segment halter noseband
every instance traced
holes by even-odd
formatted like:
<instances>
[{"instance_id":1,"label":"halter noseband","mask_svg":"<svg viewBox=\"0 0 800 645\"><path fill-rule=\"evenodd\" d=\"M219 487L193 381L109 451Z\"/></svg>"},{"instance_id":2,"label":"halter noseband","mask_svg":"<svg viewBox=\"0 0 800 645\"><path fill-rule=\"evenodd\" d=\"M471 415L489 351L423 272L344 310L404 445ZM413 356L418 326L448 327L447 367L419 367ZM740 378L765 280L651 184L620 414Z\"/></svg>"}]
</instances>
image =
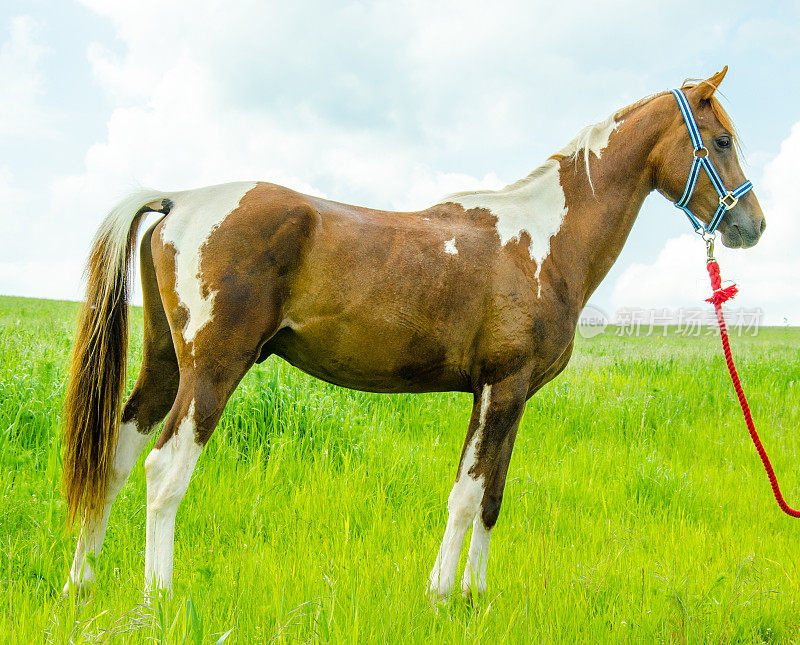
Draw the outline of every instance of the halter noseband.
<instances>
[{"instance_id":1,"label":"halter noseband","mask_svg":"<svg viewBox=\"0 0 800 645\"><path fill-rule=\"evenodd\" d=\"M670 91L674 95L686 123L694 150L693 160L684 193L674 205L686 213L695 231L700 235L713 237L717 228L726 212L735 206L739 198L748 192L754 187L748 179L733 191L726 190L725 186L710 159L708 149L704 146L699 129L690 107L688 100L681 89L674 89ZM719 205L708 225L704 226L700 220L690 211L687 205L693 194L701 166L705 169L719 197Z\"/></svg>"}]
</instances>

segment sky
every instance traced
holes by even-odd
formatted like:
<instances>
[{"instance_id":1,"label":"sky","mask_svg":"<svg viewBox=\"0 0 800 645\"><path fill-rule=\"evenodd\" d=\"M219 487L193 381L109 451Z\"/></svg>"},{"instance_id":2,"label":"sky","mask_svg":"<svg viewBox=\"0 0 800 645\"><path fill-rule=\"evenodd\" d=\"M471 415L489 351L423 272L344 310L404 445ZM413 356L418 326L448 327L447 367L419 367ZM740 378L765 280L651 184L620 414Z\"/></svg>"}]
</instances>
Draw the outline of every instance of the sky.
<instances>
[{"instance_id":1,"label":"sky","mask_svg":"<svg viewBox=\"0 0 800 645\"><path fill-rule=\"evenodd\" d=\"M757 248L718 252L723 277L739 283L736 307L763 309L765 323L800 325L800 201L794 191L800 177L800 2L543 2L527 0L511 2L276 2L260 0L123 1L4 0L0 7L0 294L79 300L82 292L81 273L91 238L106 212L131 189L141 186L177 190L236 180L266 180L339 201L387 209L421 209L458 190L499 187L522 177L567 143L579 129L648 94L679 86L685 78L707 77L729 64L721 98L736 123L744 145L743 166L761 202L769 225ZM681 213L656 192L647 199L622 254L590 303L610 315L622 309L698 307L708 294L703 248Z\"/></svg>"}]
</instances>

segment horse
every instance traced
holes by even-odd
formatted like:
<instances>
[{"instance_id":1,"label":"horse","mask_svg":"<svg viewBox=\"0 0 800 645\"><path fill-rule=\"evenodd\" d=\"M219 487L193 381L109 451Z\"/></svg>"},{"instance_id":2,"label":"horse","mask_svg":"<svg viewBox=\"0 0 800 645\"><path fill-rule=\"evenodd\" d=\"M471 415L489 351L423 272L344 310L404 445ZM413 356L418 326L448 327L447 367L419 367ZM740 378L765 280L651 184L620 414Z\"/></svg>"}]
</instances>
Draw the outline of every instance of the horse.
<instances>
[{"instance_id":1,"label":"horse","mask_svg":"<svg viewBox=\"0 0 800 645\"><path fill-rule=\"evenodd\" d=\"M678 104L669 91L644 98L587 128L530 174L502 189L459 192L420 212L390 212L329 201L266 182L238 182L178 192L138 190L112 209L96 233L87 263L86 297L78 321L63 415L64 487L70 525L81 516L81 528L66 587L84 590L94 581L93 558L100 555L111 506L142 450L166 416L163 428L145 462L147 498L144 576L146 593L171 592L175 517L194 468L234 389L251 367L273 355L322 380L347 388L383 393L454 391L472 393L472 411L448 503L447 525L425 589L434 602L449 598L455 586L459 558L470 523L473 527L460 590L467 596L485 594L490 538L499 516L510 459L526 401L565 368L571 356L579 314L618 256L646 196L655 189L672 202L680 201L694 150ZM715 95L728 67L704 80L684 83L682 89L708 148L703 148L726 186L745 181L737 156L735 129ZM141 237L140 266L143 294L143 357L137 381L124 406L128 332L128 278L140 222L150 212L159 218ZM764 215L753 191L727 209L718 229L726 247L751 247L766 228ZM701 175L687 206L707 225L720 203L709 176Z\"/></svg>"}]
</instances>

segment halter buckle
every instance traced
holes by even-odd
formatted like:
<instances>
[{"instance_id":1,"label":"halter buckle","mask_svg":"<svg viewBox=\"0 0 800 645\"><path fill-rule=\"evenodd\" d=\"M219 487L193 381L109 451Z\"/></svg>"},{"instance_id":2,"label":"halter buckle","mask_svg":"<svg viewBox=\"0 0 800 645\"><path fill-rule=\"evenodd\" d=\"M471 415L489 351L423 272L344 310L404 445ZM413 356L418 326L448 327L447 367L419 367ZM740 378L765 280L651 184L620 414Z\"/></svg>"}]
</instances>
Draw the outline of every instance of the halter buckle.
<instances>
[{"instance_id":1,"label":"halter buckle","mask_svg":"<svg viewBox=\"0 0 800 645\"><path fill-rule=\"evenodd\" d=\"M730 191L725 195L720 197L720 204L724 206L726 210L732 209L738 202L738 198L734 196Z\"/></svg>"}]
</instances>

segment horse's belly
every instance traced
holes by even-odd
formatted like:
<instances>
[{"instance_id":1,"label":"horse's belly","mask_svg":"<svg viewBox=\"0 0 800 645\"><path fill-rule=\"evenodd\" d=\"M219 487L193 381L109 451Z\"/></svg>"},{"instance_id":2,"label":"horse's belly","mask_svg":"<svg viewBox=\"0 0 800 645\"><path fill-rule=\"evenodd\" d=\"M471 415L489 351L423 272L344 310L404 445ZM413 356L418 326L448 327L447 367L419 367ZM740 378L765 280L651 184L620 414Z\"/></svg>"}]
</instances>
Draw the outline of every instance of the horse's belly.
<instances>
[{"instance_id":1,"label":"horse's belly","mask_svg":"<svg viewBox=\"0 0 800 645\"><path fill-rule=\"evenodd\" d=\"M428 338L405 334L372 333L366 338L351 335L351 331L318 329L313 333L285 328L278 332L265 349L311 375L339 386L365 391L386 392L469 391L469 380L464 370L459 368L452 356L454 350Z\"/></svg>"}]
</instances>

